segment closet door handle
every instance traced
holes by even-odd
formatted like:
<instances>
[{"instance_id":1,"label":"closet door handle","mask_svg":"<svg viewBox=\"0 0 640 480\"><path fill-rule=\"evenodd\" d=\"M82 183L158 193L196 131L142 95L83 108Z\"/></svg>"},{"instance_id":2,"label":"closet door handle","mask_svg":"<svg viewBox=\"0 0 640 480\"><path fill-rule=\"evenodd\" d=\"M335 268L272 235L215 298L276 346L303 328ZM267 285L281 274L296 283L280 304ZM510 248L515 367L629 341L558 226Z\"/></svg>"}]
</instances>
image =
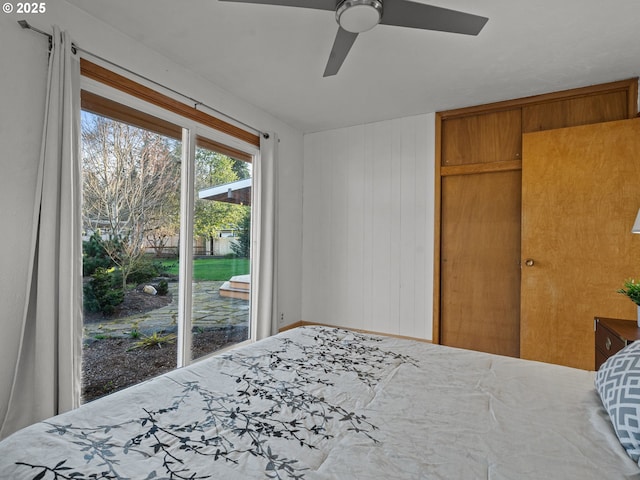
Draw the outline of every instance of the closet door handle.
<instances>
[{"instance_id":1,"label":"closet door handle","mask_svg":"<svg viewBox=\"0 0 640 480\"><path fill-rule=\"evenodd\" d=\"M530 267L534 266L534 262L535 263L533 259L526 259L525 261L525 265L529 267Z\"/></svg>"}]
</instances>

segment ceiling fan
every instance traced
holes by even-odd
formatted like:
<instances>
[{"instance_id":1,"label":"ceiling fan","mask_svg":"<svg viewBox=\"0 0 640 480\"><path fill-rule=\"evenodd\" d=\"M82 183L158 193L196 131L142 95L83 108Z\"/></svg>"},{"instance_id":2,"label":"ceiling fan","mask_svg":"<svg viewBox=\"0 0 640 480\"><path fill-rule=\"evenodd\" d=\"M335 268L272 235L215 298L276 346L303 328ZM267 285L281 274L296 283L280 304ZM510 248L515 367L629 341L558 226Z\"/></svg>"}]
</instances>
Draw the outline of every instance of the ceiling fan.
<instances>
[{"instance_id":1,"label":"ceiling fan","mask_svg":"<svg viewBox=\"0 0 640 480\"><path fill-rule=\"evenodd\" d=\"M367 31L380 24L473 35L477 35L487 22L488 18L445 8L404 0L336 0L311 0L220 0L235 2L287 6L334 11L339 28L323 76L333 76L338 72L359 33Z\"/></svg>"}]
</instances>

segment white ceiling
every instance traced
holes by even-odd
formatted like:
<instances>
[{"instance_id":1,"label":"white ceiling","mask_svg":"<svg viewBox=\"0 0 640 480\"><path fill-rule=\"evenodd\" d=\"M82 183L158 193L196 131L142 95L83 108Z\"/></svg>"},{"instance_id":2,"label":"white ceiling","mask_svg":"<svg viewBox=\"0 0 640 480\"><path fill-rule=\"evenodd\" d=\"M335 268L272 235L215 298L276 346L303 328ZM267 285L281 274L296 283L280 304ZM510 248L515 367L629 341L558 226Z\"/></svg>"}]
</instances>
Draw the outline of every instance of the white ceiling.
<instances>
[{"instance_id":1,"label":"white ceiling","mask_svg":"<svg viewBox=\"0 0 640 480\"><path fill-rule=\"evenodd\" d=\"M640 75L640 0L435 0L427 3L489 17L488 23L477 37L381 25L359 36L338 75L326 78L321 77L338 28L333 13L320 10L202 0L67 0L73 4L166 57L304 132L312 132L417 114L473 105L628 78Z\"/></svg>"}]
</instances>

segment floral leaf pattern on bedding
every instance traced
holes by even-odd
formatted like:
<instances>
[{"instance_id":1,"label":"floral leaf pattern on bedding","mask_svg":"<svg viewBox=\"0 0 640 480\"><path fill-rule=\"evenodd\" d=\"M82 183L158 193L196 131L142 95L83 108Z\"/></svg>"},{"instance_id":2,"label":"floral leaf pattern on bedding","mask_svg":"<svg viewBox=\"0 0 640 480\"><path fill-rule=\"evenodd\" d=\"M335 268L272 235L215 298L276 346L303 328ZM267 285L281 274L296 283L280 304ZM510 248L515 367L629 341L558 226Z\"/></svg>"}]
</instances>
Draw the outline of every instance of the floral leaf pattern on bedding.
<instances>
[{"instance_id":1,"label":"floral leaf pattern on bedding","mask_svg":"<svg viewBox=\"0 0 640 480\"><path fill-rule=\"evenodd\" d=\"M206 379L186 380L180 374L165 376L174 384L172 400L167 405L156 405L153 398L128 420L119 424L91 426L48 422L47 434L66 437L69 445L82 454L83 463L61 457L47 464L22 462L18 464L34 473L33 479L76 480L133 478L127 466L142 461L150 466L145 479L203 479L220 478L216 465L235 467L246 462L257 463L265 479L303 479L310 468L305 461L308 452L317 451L337 434L358 436L374 445L380 442L377 436L378 429L356 405L335 403L322 393L331 390L339 379L347 377L373 396L377 385L402 364L417 365L411 357L380 349L376 344L381 338L335 329L305 328L299 340L276 336L278 346L258 355L249 355L242 349L205 361L227 385L233 385L235 390L217 388L216 382Z\"/></svg>"}]
</instances>

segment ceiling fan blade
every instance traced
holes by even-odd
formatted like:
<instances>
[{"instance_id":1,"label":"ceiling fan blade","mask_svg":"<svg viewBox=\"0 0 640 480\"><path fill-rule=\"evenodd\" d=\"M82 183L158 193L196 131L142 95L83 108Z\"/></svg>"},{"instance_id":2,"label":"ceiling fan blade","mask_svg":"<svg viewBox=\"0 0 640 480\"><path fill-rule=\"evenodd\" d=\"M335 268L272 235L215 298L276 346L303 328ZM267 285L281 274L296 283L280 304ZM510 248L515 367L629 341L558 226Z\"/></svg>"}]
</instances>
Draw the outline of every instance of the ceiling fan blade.
<instances>
[{"instance_id":1,"label":"ceiling fan blade","mask_svg":"<svg viewBox=\"0 0 640 480\"><path fill-rule=\"evenodd\" d=\"M383 15L380 24L408 27L414 28L472 35L477 35L482 29L488 20L488 18L467 13L435 6L403 0L387 0L384 4Z\"/></svg>"},{"instance_id":2,"label":"ceiling fan blade","mask_svg":"<svg viewBox=\"0 0 640 480\"><path fill-rule=\"evenodd\" d=\"M240 3L246 3L270 5L286 6L306 8L325 10L334 11L336 8L336 0L219 0L222 1Z\"/></svg>"},{"instance_id":3,"label":"ceiling fan blade","mask_svg":"<svg viewBox=\"0 0 640 480\"><path fill-rule=\"evenodd\" d=\"M323 77L334 76L339 70L351 48L357 37L358 33L349 32L340 27L339 28L323 75Z\"/></svg>"}]
</instances>

